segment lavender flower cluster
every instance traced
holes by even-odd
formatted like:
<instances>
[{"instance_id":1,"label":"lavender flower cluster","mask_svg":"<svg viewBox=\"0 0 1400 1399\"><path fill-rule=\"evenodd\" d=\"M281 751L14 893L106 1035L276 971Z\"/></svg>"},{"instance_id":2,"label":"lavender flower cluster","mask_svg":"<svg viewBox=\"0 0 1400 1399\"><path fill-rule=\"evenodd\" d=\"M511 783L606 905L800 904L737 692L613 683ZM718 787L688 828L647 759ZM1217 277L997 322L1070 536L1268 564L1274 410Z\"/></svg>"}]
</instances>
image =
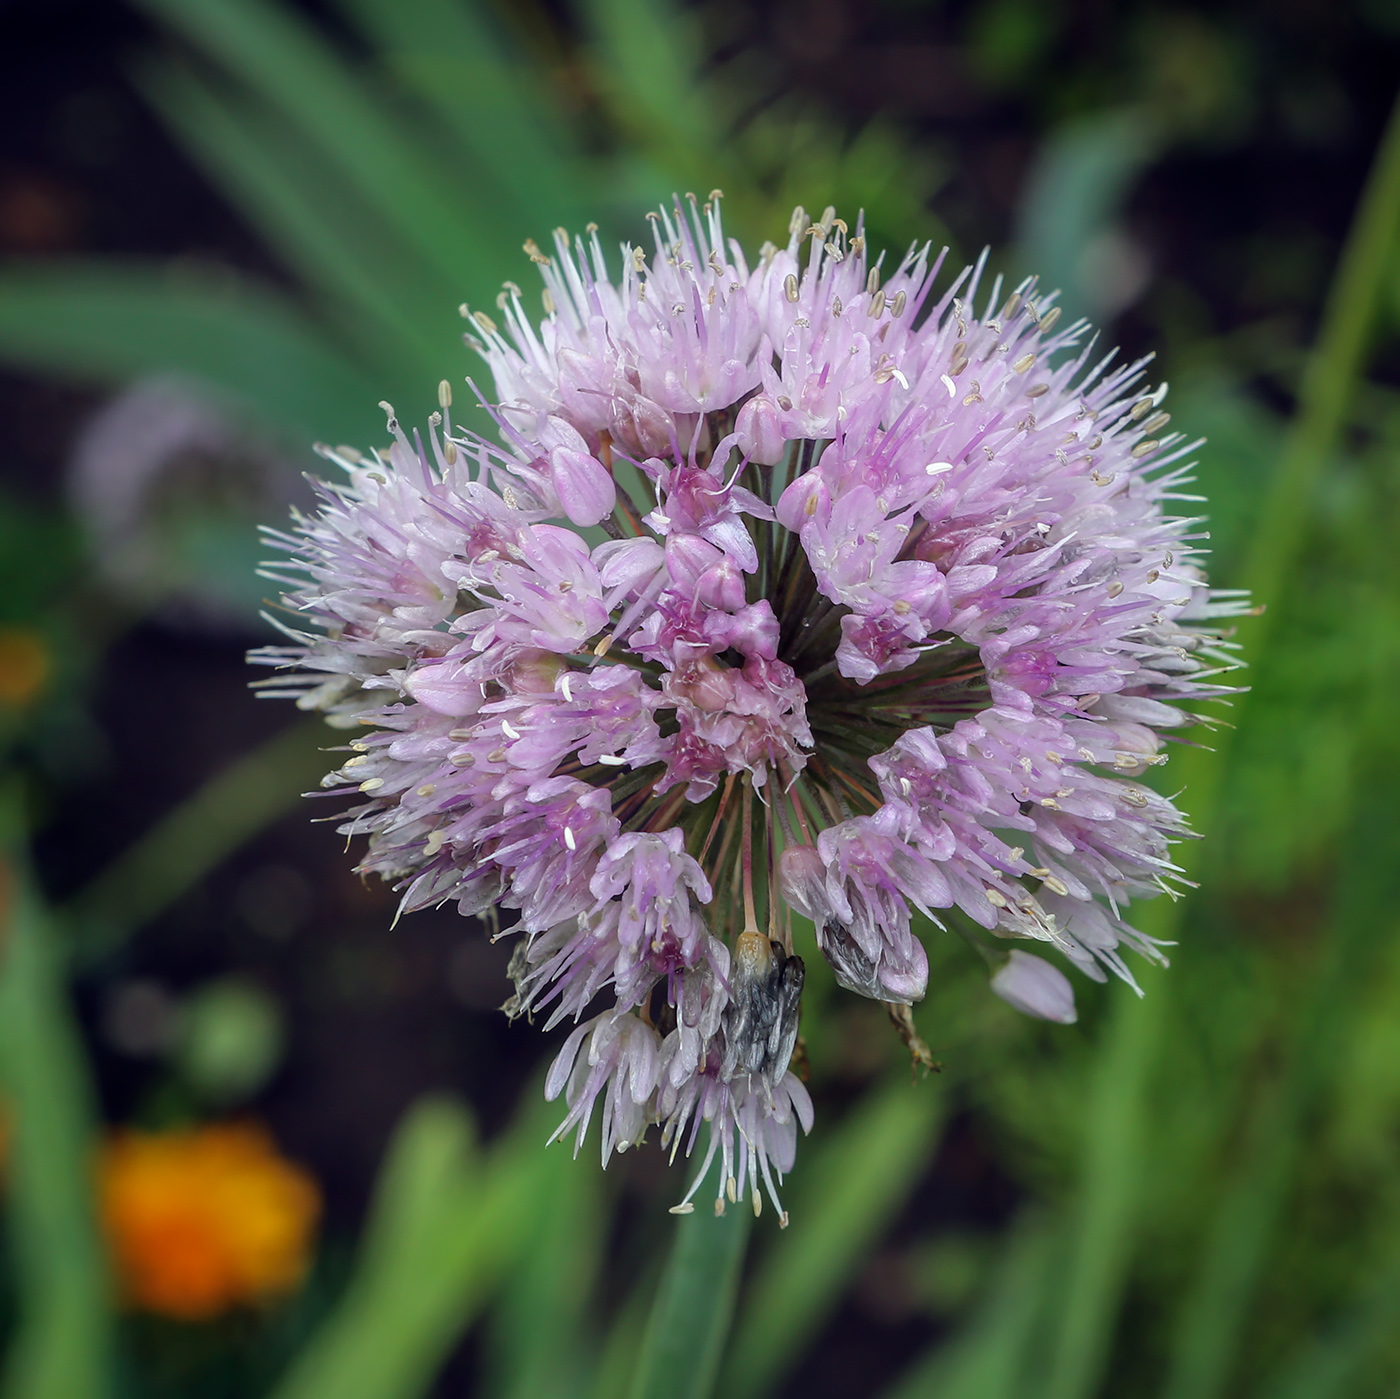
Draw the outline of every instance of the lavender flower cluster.
<instances>
[{"instance_id":1,"label":"lavender flower cluster","mask_svg":"<svg viewBox=\"0 0 1400 1399\"><path fill-rule=\"evenodd\" d=\"M292 556L276 573L299 624L255 658L285 671L268 686L357 734L327 787L362 797L341 829L370 839L363 867L397 883L407 910L454 900L464 915L510 911L515 991L506 1009L575 1023L547 1078L580 1141L597 1113L605 1161L659 1124L663 1144L690 1153L705 1122L709 1143L683 1211L718 1155L717 1204L776 1191L813 1109L793 1064L804 975L792 915L807 919L841 986L899 1007L924 996L929 963L910 916L960 910L966 927L1051 945L1089 977L1130 976L1121 947L1161 961L1160 949L1123 920L1128 901L1167 889L1183 816L1139 777L1164 759L1161 735L1201 721L1184 703L1223 694L1220 620L1242 605L1205 587L1192 522L1166 513L1189 476L1159 390L1138 390L1143 367L1098 359L1031 282L1003 297L999 279L976 313L981 263L934 294L942 260L914 248L891 274L835 213L794 215L786 247L764 246L751 269L711 198L654 215L654 253L627 247L615 280L596 237L527 250L544 278L544 321L534 324L513 284L498 300L504 325L477 311L469 338L494 375L496 442L453 428L446 384L425 441L390 418L387 450L322 449L349 481L321 486L322 509L273 539ZM1075 1015L1069 983L1048 963L1020 951L1000 956L993 988L1022 1010L1065 1021Z\"/></svg>"}]
</instances>

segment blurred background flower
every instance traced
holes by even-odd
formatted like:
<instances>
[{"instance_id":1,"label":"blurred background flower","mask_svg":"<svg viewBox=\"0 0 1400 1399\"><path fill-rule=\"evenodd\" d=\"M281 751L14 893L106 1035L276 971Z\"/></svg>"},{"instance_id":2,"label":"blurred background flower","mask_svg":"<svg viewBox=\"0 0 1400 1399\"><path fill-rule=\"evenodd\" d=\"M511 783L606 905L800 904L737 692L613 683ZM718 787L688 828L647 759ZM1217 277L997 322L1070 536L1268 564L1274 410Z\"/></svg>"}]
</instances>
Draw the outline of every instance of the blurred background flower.
<instances>
[{"instance_id":1,"label":"blurred background flower","mask_svg":"<svg viewBox=\"0 0 1400 1399\"><path fill-rule=\"evenodd\" d=\"M0 1258L0 1399L245 1399L682 1395L927 1398L1392 1399L1400 1383L1400 958L1390 871L1400 862L1394 696L1399 689L1400 153L1384 136L1400 73L1400 22L1385 1L1134 0L1112 8L1070 0L528 0L7 0L0 68L0 813L0 1079L10 1114ZM793 1227L753 1226L727 1346L729 1283L689 1296L664 1275L677 1184L654 1149L631 1150L609 1173L541 1144L555 1124L532 1108L554 1040L504 1023L505 952L449 911L392 923L392 895L348 876L340 841L299 802L327 767L319 733L248 696L241 654L260 625L248 526L295 501L314 441L384 445L380 399L422 421L442 380L474 373L457 309L531 273L520 242L595 218L613 241L674 192L718 188L745 244L781 237L791 206L865 208L872 243L895 251L926 237L1015 277L1034 271L1171 386L1173 427L1211 439L1201 458L1215 583L1251 587L1270 610L1240 627L1254 687L1210 752L1184 752L1182 804L1213 837L1186 852L1200 887L1150 930L1180 943L1141 1003L1078 986L1077 1024L1027 1020L986 992L986 966L931 942L930 997L914 1014L944 1071L917 1086L879 1008L845 1004L811 957L802 1028L823 1123L783 1192ZM91 1171L104 1123L143 1133L232 1113L252 1113L323 1191L323 1229L303 1287L197 1327L113 1310ZM1055 987L1020 970L1002 984L1064 1021ZM708 1265L700 1212L678 1236L691 1269Z\"/></svg>"},{"instance_id":2,"label":"blurred background flower","mask_svg":"<svg viewBox=\"0 0 1400 1399\"><path fill-rule=\"evenodd\" d=\"M101 1216L122 1294L132 1305L184 1321L209 1320L242 1305L257 1305L283 1297L304 1281L321 1200L315 1183L306 1172L281 1156L265 1129L246 1123L208 1126L154 1133L125 1130L114 1135L101 1150L98 1173Z\"/></svg>"}]
</instances>

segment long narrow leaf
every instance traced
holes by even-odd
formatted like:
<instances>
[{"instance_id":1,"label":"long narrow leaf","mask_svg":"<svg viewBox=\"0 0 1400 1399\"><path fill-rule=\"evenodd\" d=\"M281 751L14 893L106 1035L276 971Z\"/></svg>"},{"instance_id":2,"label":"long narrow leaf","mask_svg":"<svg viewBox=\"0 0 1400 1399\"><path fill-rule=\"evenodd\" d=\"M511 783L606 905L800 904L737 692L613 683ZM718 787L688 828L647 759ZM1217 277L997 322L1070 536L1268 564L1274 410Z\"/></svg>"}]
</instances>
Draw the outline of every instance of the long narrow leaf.
<instances>
[{"instance_id":1,"label":"long narrow leaf","mask_svg":"<svg viewBox=\"0 0 1400 1399\"><path fill-rule=\"evenodd\" d=\"M179 372L229 395L300 440L341 440L358 428L367 434L375 421L373 385L281 296L233 273L200 281L151 266L70 261L14 266L0 273L0 360L16 366L102 382L121 382L154 372Z\"/></svg>"},{"instance_id":2,"label":"long narrow leaf","mask_svg":"<svg viewBox=\"0 0 1400 1399\"><path fill-rule=\"evenodd\" d=\"M741 1200L720 1217L700 1211L678 1219L674 1245L655 1300L634 1373L629 1399L709 1399L729 1332L751 1220L746 1201Z\"/></svg>"},{"instance_id":3,"label":"long narrow leaf","mask_svg":"<svg viewBox=\"0 0 1400 1399\"><path fill-rule=\"evenodd\" d=\"M253 221L286 263L321 293L358 345L400 384L416 370L431 382L455 341L455 308L462 295L447 280L435 275L385 226L376 207L367 204L292 133L281 129L274 115L210 80L192 66L168 59L138 69L141 86L178 139L239 208Z\"/></svg>"},{"instance_id":4,"label":"long narrow leaf","mask_svg":"<svg viewBox=\"0 0 1400 1399\"><path fill-rule=\"evenodd\" d=\"M112 1376L112 1339L106 1264L97 1234L93 1188L94 1110L78 1035L62 980L52 921L19 866L8 854L0 854L0 935L3 939L3 962L0 966L0 1077L11 1127L6 1173L6 1203L15 1244L19 1319L5 1362L0 1394L6 1399L102 1399Z\"/></svg>"},{"instance_id":5,"label":"long narrow leaf","mask_svg":"<svg viewBox=\"0 0 1400 1399\"><path fill-rule=\"evenodd\" d=\"M1310 358L1290 447L1271 483L1260 516L1260 526L1243 581L1267 602L1276 602L1301 541L1315 483L1341 423L1361 360L1380 279L1400 221L1400 110L1396 110L1352 230L1329 301L1320 339ZM1063 1291L1063 1318L1044 1391L1048 1399L1083 1399L1097 1390L1131 1257L1129 1233L1133 1226L1136 1159L1115 1160L1111 1151L1091 1141L1079 1208L1081 1224ZM1105 1069L1092 1117L1107 1123L1115 1098L1138 1115L1166 1021L1163 1009L1148 1010L1122 1029L1128 1053L1120 1070ZM1207 832L1212 825L1233 729L1221 730L1215 755L1202 748L1187 748L1173 760L1173 780L1184 786L1197 829ZM1153 937L1174 942L1182 914L1178 903L1161 900L1145 909L1138 924ZM1268 642L1271 614L1266 612L1247 639L1256 660ZM1178 858L1189 873L1200 867L1201 855L1186 847ZM1126 1133L1124 1151L1141 1152L1141 1135ZM1104 1189L1106 1180L1119 1182L1120 1190ZM1240 702L1233 716L1237 724L1245 705ZM1153 987L1153 999L1163 999L1161 988Z\"/></svg>"},{"instance_id":6,"label":"long narrow leaf","mask_svg":"<svg viewBox=\"0 0 1400 1399\"><path fill-rule=\"evenodd\" d=\"M591 1153L578 1160L557 1146L543 1155L536 1199L526 1224L517 1261L492 1312L489 1336L492 1374L488 1392L492 1399L534 1399L545 1394L552 1399L572 1399L583 1394L595 1345L586 1327L596 1300L605 1224L601 1171Z\"/></svg>"},{"instance_id":7,"label":"long narrow leaf","mask_svg":"<svg viewBox=\"0 0 1400 1399\"><path fill-rule=\"evenodd\" d=\"M1400 1333L1400 1268L1392 1264L1350 1311L1335 1319L1320 1335L1310 1338L1280 1365L1274 1379L1261 1390L1261 1399L1347 1399L1357 1392L1360 1379L1377 1354Z\"/></svg>"},{"instance_id":8,"label":"long narrow leaf","mask_svg":"<svg viewBox=\"0 0 1400 1399\"><path fill-rule=\"evenodd\" d=\"M499 201L475 181L470 197L461 193L463 172L435 169L426 151L403 128L390 109L310 25L287 7L263 0L140 0L142 7L199 48L281 111L397 230L404 242L466 296L476 287L497 285L503 273L499 259L517 240L499 224Z\"/></svg>"},{"instance_id":9,"label":"long narrow leaf","mask_svg":"<svg viewBox=\"0 0 1400 1399\"><path fill-rule=\"evenodd\" d=\"M580 176L582 155L562 147L559 138L570 126L538 66L527 66L510 50L484 6L474 0L398 0L389 6L376 0L340 0L340 4L366 36L377 44L406 87L426 102L474 161L491 172L502 189L509 192L522 218L520 238L557 225L573 226L599 212L589 209Z\"/></svg>"},{"instance_id":10,"label":"long narrow leaf","mask_svg":"<svg viewBox=\"0 0 1400 1399\"><path fill-rule=\"evenodd\" d=\"M1062 1299L1044 1382L1043 1399L1075 1399L1095 1393L1107 1358L1108 1338L1130 1262L1135 1222L1141 1198L1145 1141L1145 1087L1168 1014L1168 987L1155 981L1143 1002L1121 994L1115 1001L1107 1034L1099 1048L1085 1126L1085 1153L1066 1276L1056 1282Z\"/></svg>"},{"instance_id":11,"label":"long narrow leaf","mask_svg":"<svg viewBox=\"0 0 1400 1399\"><path fill-rule=\"evenodd\" d=\"M1029 1351L1037 1325L1044 1321L1044 1301L1050 1289L1057 1240L1039 1219L1028 1218L1017 1224L1005 1247L997 1275L966 1330L944 1344L934 1347L881 1399L1027 1399L1032 1392L1026 1385L1027 1377L1037 1371Z\"/></svg>"},{"instance_id":12,"label":"long narrow leaf","mask_svg":"<svg viewBox=\"0 0 1400 1399\"><path fill-rule=\"evenodd\" d=\"M451 1347L472 1320L527 1232L524 1228L539 1182L537 1141L507 1137L484 1162L475 1148L470 1120L461 1108L441 1100L419 1103L399 1128L382 1174L356 1270L336 1309L299 1355L275 1392L275 1399L414 1399L427 1393Z\"/></svg>"},{"instance_id":13,"label":"long narrow leaf","mask_svg":"<svg viewBox=\"0 0 1400 1399\"><path fill-rule=\"evenodd\" d=\"M319 719L292 725L219 772L172 809L79 892L64 911L75 928L79 955L96 955L166 908L241 844L294 805L326 770L327 760L319 745L326 733Z\"/></svg>"},{"instance_id":14,"label":"long narrow leaf","mask_svg":"<svg viewBox=\"0 0 1400 1399\"><path fill-rule=\"evenodd\" d=\"M1384 899L1361 897L1371 871L1390 867L1376 852L1375 837L1393 823L1375 824L1373 810L1363 805L1357 835L1345 848L1363 853L1355 869L1341 871L1339 897L1323 947L1323 966L1313 983L1311 1003L1301 1013L1291 1069L1243 1167L1224 1192L1211 1229L1201 1271L1185 1301L1173 1363L1164 1392L1168 1399L1211 1399L1225 1391L1239 1342L1241 1323L1282 1210L1298 1149L1299 1117L1309 1095L1311 1066L1327 1060L1320 1038L1327 1035L1356 935ZM1379 151L1332 288L1319 342L1310 358L1301 391L1299 417L1265 508L1251 558L1250 580L1282 601L1288 561L1304 539L1304 509L1343 423L1360 374L1382 282L1400 237L1400 104L1398 100ZM1263 636L1255 636L1255 651L1262 649Z\"/></svg>"},{"instance_id":15,"label":"long narrow leaf","mask_svg":"<svg viewBox=\"0 0 1400 1399\"><path fill-rule=\"evenodd\" d=\"M726 1363L722 1392L737 1399L763 1395L799 1356L803 1347L839 1302L853 1267L898 1211L934 1153L947 1108L947 1089L941 1081L913 1085L903 1076L861 1104L804 1159L789 1195L793 1226L774 1242L747 1295L731 1352Z\"/></svg>"}]
</instances>

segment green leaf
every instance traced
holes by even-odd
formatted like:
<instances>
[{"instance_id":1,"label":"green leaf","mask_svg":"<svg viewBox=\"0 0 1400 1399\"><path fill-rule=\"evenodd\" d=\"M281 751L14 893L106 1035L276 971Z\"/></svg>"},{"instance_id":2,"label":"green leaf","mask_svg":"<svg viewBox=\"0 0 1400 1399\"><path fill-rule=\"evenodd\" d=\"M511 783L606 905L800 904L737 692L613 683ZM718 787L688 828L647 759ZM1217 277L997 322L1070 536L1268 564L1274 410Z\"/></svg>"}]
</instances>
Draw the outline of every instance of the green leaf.
<instances>
[{"instance_id":1,"label":"green leaf","mask_svg":"<svg viewBox=\"0 0 1400 1399\"><path fill-rule=\"evenodd\" d=\"M1293 1041L1290 1067L1277 1091L1279 1100L1260 1125L1258 1142L1220 1199L1200 1272L1186 1298L1166 1394L1206 1399L1223 1392L1231 1377L1240 1340L1240 1322L1255 1291L1286 1195L1299 1142L1299 1113L1315 1083L1316 1065L1327 1062L1335 1027L1333 1006L1347 1003L1343 989L1354 945L1382 903L1398 851L1385 859L1376 844L1394 840L1389 773L1373 751L1368 772L1379 789L1357 804L1355 834L1343 845L1351 855L1337 882L1337 899ZM1257 655L1278 632L1278 616L1297 553L1306 541L1318 481L1344 423L1364 361L1390 251L1400 239L1400 105L1397 101L1356 215L1329 297L1319 340L1309 358L1300 395L1300 411L1265 503L1245 578L1272 606L1252 631L1253 650ZM1375 701L1385 707L1391 700L1378 693Z\"/></svg>"},{"instance_id":2,"label":"green leaf","mask_svg":"<svg viewBox=\"0 0 1400 1399\"><path fill-rule=\"evenodd\" d=\"M788 1197L793 1225L775 1240L761 1263L745 1300L732 1349L726 1361L722 1391L733 1399L748 1399L768 1392L835 1308L848 1285L852 1269L896 1214L933 1156L947 1109L947 1090L936 1080L913 1085L903 1075L861 1103L821 1140L811 1142L793 1177Z\"/></svg>"},{"instance_id":3,"label":"green leaf","mask_svg":"<svg viewBox=\"0 0 1400 1399\"><path fill-rule=\"evenodd\" d=\"M1071 1214L1069 1253L1063 1273L1055 1279L1057 1319L1044 1368L1042 1399L1078 1399L1096 1393L1106 1361L1111 1329L1132 1258L1133 1233L1142 1196L1146 1127L1144 1089L1168 1016L1168 986L1156 979L1141 1002L1118 986L1107 1030L1098 1052L1085 1121L1085 1144L1077 1204ZM1154 935L1163 915L1159 910L1155 920L1139 915L1138 923Z\"/></svg>"},{"instance_id":4,"label":"green leaf","mask_svg":"<svg viewBox=\"0 0 1400 1399\"><path fill-rule=\"evenodd\" d=\"M298 440L345 440L359 424L367 435L376 419L373 386L307 320L279 295L237 275L181 273L146 265L71 260L13 265L0 272L0 361L22 368L111 383L161 371L182 374L253 409Z\"/></svg>"},{"instance_id":5,"label":"green leaf","mask_svg":"<svg viewBox=\"0 0 1400 1399\"><path fill-rule=\"evenodd\" d=\"M351 1282L332 1314L300 1353L274 1392L275 1399L414 1399L429 1392L439 1368L527 1237L527 1221L538 1197L540 1148L533 1133L507 1136L484 1161L474 1142L473 1122L462 1107L448 1100L426 1099L411 1110L396 1133L377 1187L372 1212Z\"/></svg>"},{"instance_id":6,"label":"green leaf","mask_svg":"<svg viewBox=\"0 0 1400 1399\"><path fill-rule=\"evenodd\" d=\"M1096 1392L1126 1282L1141 1193L1145 1094L1168 1024L1163 986L1152 986L1145 1006L1119 999L1094 1094L1078 1208L1079 1221L1061 1294L1055 1341L1042 1391L1046 1399L1084 1399ZM1398 102L1344 250L1318 342L1311 353L1289 445L1264 498L1259 527L1241 581L1272 604L1282 595L1310 521L1318 478L1340 431L1361 365L1388 253L1400 230L1400 106ZM1226 727L1215 736L1215 752L1188 747L1174 757L1168 776L1185 791L1196 829L1209 832L1214 823L1234 729ZM1204 1345L1191 1367L1211 1385L1221 1383L1228 1370L1237 1329L1212 1322L1211 1354ZM1164 899L1146 905L1135 921L1151 937L1174 942L1182 919L1180 903ZM1250 628L1245 643L1254 657L1265 651L1272 632L1272 610ZM1202 864L1198 845L1178 847L1177 860L1189 876ZM1258 1265L1230 1262L1235 1277L1247 1279ZM1232 719L1238 724L1248 696L1240 696ZM1200 1287L1215 1288L1209 1267Z\"/></svg>"},{"instance_id":7,"label":"green leaf","mask_svg":"<svg viewBox=\"0 0 1400 1399\"><path fill-rule=\"evenodd\" d=\"M140 0L141 6L258 94L299 137L310 141L367 202L377 208L406 246L462 296L500 282L502 257L518 244L518 233L501 222L500 204L467 173L435 168L429 152L314 27L285 6L261 0ZM462 173L475 188L464 195Z\"/></svg>"},{"instance_id":8,"label":"green leaf","mask_svg":"<svg viewBox=\"0 0 1400 1399\"><path fill-rule=\"evenodd\" d=\"M385 223L380 210L357 192L263 105L208 79L191 65L170 60L143 65L137 72L141 86L173 132L228 196L258 227L274 250L324 298L327 310L362 357L376 363L381 381L374 402L415 374L433 384L444 366L460 355L459 287L432 272Z\"/></svg>"},{"instance_id":9,"label":"green leaf","mask_svg":"<svg viewBox=\"0 0 1400 1399\"><path fill-rule=\"evenodd\" d=\"M585 0L585 20L597 48L594 69L607 86L625 121L644 143L668 155L673 168L695 165L721 144L722 123L696 78L705 50L695 16L666 0Z\"/></svg>"},{"instance_id":10,"label":"green leaf","mask_svg":"<svg viewBox=\"0 0 1400 1399\"><path fill-rule=\"evenodd\" d=\"M470 0L398 0L390 6L374 0L339 0L340 7L379 49L404 86L425 102L471 161L488 171L520 212L519 241L560 224L575 228L601 212L589 206L599 195L586 189L584 160L569 137L571 125L540 65L527 65L506 41L484 5Z\"/></svg>"},{"instance_id":11,"label":"green leaf","mask_svg":"<svg viewBox=\"0 0 1400 1399\"><path fill-rule=\"evenodd\" d=\"M746 1201L741 1201L718 1217L705 1210L678 1218L675 1243L657 1293L633 1377L630 1399L710 1399L731 1322L751 1219Z\"/></svg>"},{"instance_id":12,"label":"green leaf","mask_svg":"<svg viewBox=\"0 0 1400 1399\"><path fill-rule=\"evenodd\" d=\"M1038 1372L1031 1355L1031 1342L1053 1287L1052 1266L1059 1258L1056 1238L1037 1217L1019 1220L1005 1243L998 1274L968 1325L947 1341L934 1347L883 1395L883 1399L1021 1399L1034 1391L1023 1387L1029 1374Z\"/></svg>"},{"instance_id":13,"label":"green leaf","mask_svg":"<svg viewBox=\"0 0 1400 1399\"><path fill-rule=\"evenodd\" d=\"M326 731L319 717L293 724L214 775L185 800L177 804L78 893L64 911L76 930L76 947L80 956L100 955L120 939L159 914L240 845L296 804L302 793L323 775L328 763L321 747Z\"/></svg>"},{"instance_id":14,"label":"green leaf","mask_svg":"<svg viewBox=\"0 0 1400 1399\"><path fill-rule=\"evenodd\" d=\"M535 1205L527 1220L516 1266L506 1280L489 1322L490 1382L486 1390L492 1399L570 1399L583 1393L594 1343L588 1326L595 1304L606 1222L601 1169L591 1153L576 1159L561 1148L541 1149L540 1182Z\"/></svg>"},{"instance_id":15,"label":"green leaf","mask_svg":"<svg viewBox=\"0 0 1400 1399\"><path fill-rule=\"evenodd\" d=\"M95 1142L94 1107L80 1040L61 975L53 925L22 869L0 854L0 933L4 964L0 970L0 1079L12 1125L6 1163L6 1203L14 1242L19 1320L6 1357L0 1394L6 1399L99 1399L107 1393L112 1372L110 1300L106 1266L95 1217L92 1164Z\"/></svg>"},{"instance_id":16,"label":"green leaf","mask_svg":"<svg viewBox=\"0 0 1400 1399\"><path fill-rule=\"evenodd\" d=\"M1303 990L1291 1006L1280 1074L1253 1106L1242 1158L1216 1199L1199 1271L1185 1297L1164 1393L1165 1399L1208 1399L1228 1393L1249 1310L1264 1283L1264 1272L1307 1144L1304 1127L1309 1107L1336 1096L1331 1077L1345 1068L1340 1042L1365 986L1373 979L1387 950L1372 933L1392 901L1393 871L1400 862L1400 828L1392 818L1394 776L1400 765L1400 745L1393 736L1387 745L1372 748L1369 781L1356 804L1328 915L1323 920Z\"/></svg>"},{"instance_id":17,"label":"green leaf","mask_svg":"<svg viewBox=\"0 0 1400 1399\"><path fill-rule=\"evenodd\" d=\"M1160 138L1143 112L1125 109L1103 111L1078 119L1050 135L1028 177L1017 236L1019 265L1038 276L1042 290L1060 289L1068 315L1096 314L1100 306L1095 285L1084 280L1086 246L1111 226L1133 183L1156 152Z\"/></svg>"},{"instance_id":18,"label":"green leaf","mask_svg":"<svg viewBox=\"0 0 1400 1399\"><path fill-rule=\"evenodd\" d=\"M1279 1366L1272 1380L1261 1389L1261 1399L1344 1399L1361 1392L1360 1383L1376 1355L1394 1344L1395 1335L1400 1334L1400 1268L1392 1264L1351 1309L1333 1320L1320 1334L1309 1338Z\"/></svg>"}]
</instances>

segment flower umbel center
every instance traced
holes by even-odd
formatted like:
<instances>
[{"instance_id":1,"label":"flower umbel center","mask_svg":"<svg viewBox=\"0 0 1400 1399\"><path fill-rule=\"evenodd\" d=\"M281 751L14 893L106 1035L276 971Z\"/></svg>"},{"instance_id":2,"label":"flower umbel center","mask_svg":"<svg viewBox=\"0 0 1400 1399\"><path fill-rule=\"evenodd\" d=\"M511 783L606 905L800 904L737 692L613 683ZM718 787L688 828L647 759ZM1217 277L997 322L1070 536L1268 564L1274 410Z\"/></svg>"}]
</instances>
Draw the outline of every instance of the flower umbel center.
<instances>
[{"instance_id":1,"label":"flower umbel center","mask_svg":"<svg viewBox=\"0 0 1400 1399\"><path fill-rule=\"evenodd\" d=\"M684 730L691 762L650 763L620 774L617 758L565 761L554 775L578 778L608 792L624 832L661 832L678 826L717 894L708 917L712 930L731 943L743 933L763 932L792 955L791 910L776 887L777 860L784 847L814 844L822 829L878 810L882 803L868 760L885 752L908 730L925 727L942 734L987 708L992 698L979 650L947 633L933 632L914 648L900 635L887 647L902 667L860 681L842 674L837 654L850 608L822 594L798 534L775 519L746 514L742 519L757 557L757 568L741 581L747 610L770 609L766 637L744 636L721 654L703 654L670 672L610 639L573 659L592 674L605 665L627 666L678 703L657 713L660 732L669 738ZM776 467L749 462L735 479L771 512L787 485L818 459L824 443L799 440ZM645 516L620 479L631 464L613 452L611 462L625 520L667 524L663 503ZM909 529L894 561L916 561L927 532ZM715 415L705 435L710 442L723 438L726 415ZM689 465L698 472L709 469L709 452L700 452Z\"/></svg>"}]
</instances>

